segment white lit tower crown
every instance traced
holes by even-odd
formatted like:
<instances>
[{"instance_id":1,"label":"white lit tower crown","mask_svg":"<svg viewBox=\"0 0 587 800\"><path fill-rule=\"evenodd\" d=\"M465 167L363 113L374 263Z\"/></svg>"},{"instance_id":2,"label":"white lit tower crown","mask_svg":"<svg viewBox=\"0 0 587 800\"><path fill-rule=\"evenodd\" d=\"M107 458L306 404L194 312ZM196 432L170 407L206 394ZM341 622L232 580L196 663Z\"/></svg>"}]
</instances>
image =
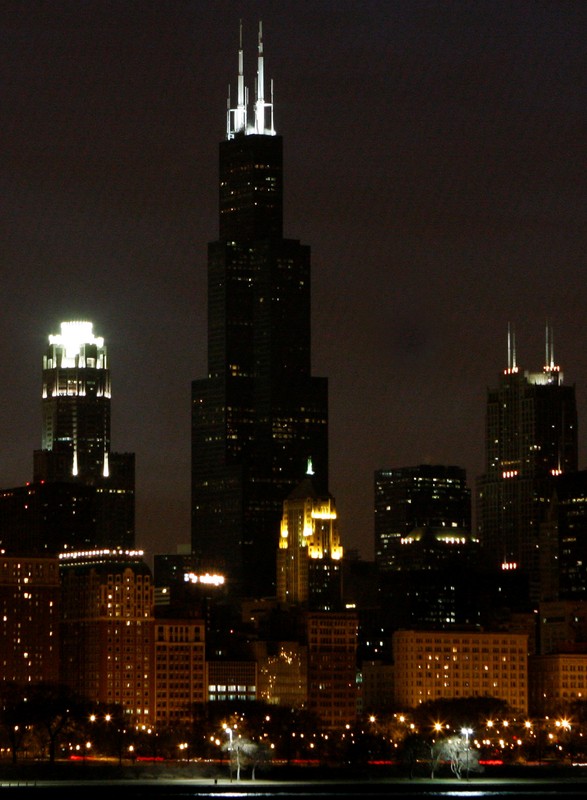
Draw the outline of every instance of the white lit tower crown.
<instances>
[{"instance_id":1,"label":"white lit tower crown","mask_svg":"<svg viewBox=\"0 0 587 800\"><path fill-rule=\"evenodd\" d=\"M94 336L92 323L85 321L61 322L60 333L50 335L48 347L43 358L42 389L42 453L35 457L35 471L43 474L35 474L35 479L92 481L97 477L105 478L109 477L111 381L106 349L103 337Z\"/></svg>"}]
</instances>

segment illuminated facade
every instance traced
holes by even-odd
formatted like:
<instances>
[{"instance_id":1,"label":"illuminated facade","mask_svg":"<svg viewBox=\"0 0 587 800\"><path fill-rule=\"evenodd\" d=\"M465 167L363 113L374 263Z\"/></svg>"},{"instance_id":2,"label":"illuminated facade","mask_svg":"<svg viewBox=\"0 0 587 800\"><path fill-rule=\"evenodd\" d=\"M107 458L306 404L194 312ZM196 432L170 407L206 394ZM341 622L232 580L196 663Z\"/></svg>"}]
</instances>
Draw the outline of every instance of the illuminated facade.
<instances>
[{"instance_id":1,"label":"illuminated facade","mask_svg":"<svg viewBox=\"0 0 587 800\"><path fill-rule=\"evenodd\" d=\"M263 44L259 29L256 92L250 116L244 82L242 38L239 53L237 104L228 110L227 139L219 144L219 239L208 247L208 376L192 383L192 551L199 557L201 571L220 572L245 596L275 595L276 557L283 501L304 477L309 457L313 462L317 489L326 493L328 484L328 416L327 379L311 376L311 276L309 247L283 236L283 171L282 138L274 132L272 102L265 101Z\"/></svg>"},{"instance_id":2,"label":"illuminated facade","mask_svg":"<svg viewBox=\"0 0 587 800\"><path fill-rule=\"evenodd\" d=\"M587 699L587 653L583 652L574 653L553 653L546 655L535 655L530 658L529 666L531 679L531 690L530 705L532 713L540 716L557 714L568 710L570 703L583 702Z\"/></svg>"},{"instance_id":3,"label":"illuminated facade","mask_svg":"<svg viewBox=\"0 0 587 800\"><path fill-rule=\"evenodd\" d=\"M331 730L344 730L347 725L352 726L357 718L359 692L357 682L357 659L358 617L356 613L350 611L338 612L317 612L308 612L306 620L306 628L308 655L308 711L317 716L323 728Z\"/></svg>"},{"instance_id":4,"label":"illuminated facade","mask_svg":"<svg viewBox=\"0 0 587 800\"><path fill-rule=\"evenodd\" d=\"M156 694L155 701L155 724L166 726L184 724L190 724L193 720L194 705L202 705L206 701L205 680L205 626L203 620L185 619L165 619L156 619L154 630L154 661Z\"/></svg>"},{"instance_id":5,"label":"illuminated facade","mask_svg":"<svg viewBox=\"0 0 587 800\"><path fill-rule=\"evenodd\" d=\"M528 634L475 631L400 630L393 634L395 701L402 708L414 708L422 703L435 700L477 697L493 697L503 700L520 713L528 713Z\"/></svg>"},{"instance_id":6,"label":"illuminated facade","mask_svg":"<svg viewBox=\"0 0 587 800\"><path fill-rule=\"evenodd\" d=\"M154 667L154 596L151 574L141 551L103 550L61 555L60 560L62 595L61 678L75 693L93 702L119 705L135 724L154 723L155 694Z\"/></svg>"},{"instance_id":7,"label":"illuminated facade","mask_svg":"<svg viewBox=\"0 0 587 800\"><path fill-rule=\"evenodd\" d=\"M60 592L59 567L57 558L10 557L0 554L0 684L14 683L24 685L42 682L56 683L59 679L59 632Z\"/></svg>"},{"instance_id":8,"label":"illuminated facade","mask_svg":"<svg viewBox=\"0 0 587 800\"><path fill-rule=\"evenodd\" d=\"M42 449L34 453L34 483L75 483L92 487L95 497L95 540L89 544L95 547L132 547L134 543L134 500L135 482L134 453L112 453L110 436L111 420L111 385L109 364L104 339L94 335L92 322L84 321L61 322L60 333L49 335L49 343L43 359L42 386ZM83 543L75 541L67 544L75 549Z\"/></svg>"},{"instance_id":9,"label":"illuminated facade","mask_svg":"<svg viewBox=\"0 0 587 800\"><path fill-rule=\"evenodd\" d=\"M552 495L553 477L577 471L578 455L577 419L575 387L563 385L563 374L554 360L552 330L547 326L545 365L540 373L519 372L516 357L515 338L510 330L508 338L508 365L501 375L498 387L488 391L486 421L486 455L485 474L479 478L477 489L478 530L481 544L489 560L496 565L514 566L529 575L530 601L538 601L540 594L539 534Z\"/></svg>"},{"instance_id":10,"label":"illuminated facade","mask_svg":"<svg viewBox=\"0 0 587 800\"><path fill-rule=\"evenodd\" d=\"M292 604L305 604L314 610L340 610L342 601L342 566L343 550L338 532L336 507L332 496L318 496L311 479L307 477L288 497L283 504L283 512L277 557L277 598L280 602Z\"/></svg>"}]
</instances>

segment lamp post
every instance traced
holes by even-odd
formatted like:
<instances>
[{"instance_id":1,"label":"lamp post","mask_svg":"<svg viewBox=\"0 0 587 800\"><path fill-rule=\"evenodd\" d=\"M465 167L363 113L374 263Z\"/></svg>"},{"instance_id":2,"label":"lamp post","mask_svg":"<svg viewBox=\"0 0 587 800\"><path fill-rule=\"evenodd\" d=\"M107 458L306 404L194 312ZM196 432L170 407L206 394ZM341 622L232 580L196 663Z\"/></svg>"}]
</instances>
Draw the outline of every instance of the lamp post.
<instances>
[{"instance_id":1,"label":"lamp post","mask_svg":"<svg viewBox=\"0 0 587 800\"><path fill-rule=\"evenodd\" d=\"M229 737L229 746L228 750L229 754L229 766L230 782L232 782L232 760L233 738L233 732L231 727L225 723L223 724L223 728L225 732Z\"/></svg>"},{"instance_id":2,"label":"lamp post","mask_svg":"<svg viewBox=\"0 0 587 800\"><path fill-rule=\"evenodd\" d=\"M469 780L469 737L473 732L471 728L465 727L461 729L461 734L465 736L466 744L466 779Z\"/></svg>"}]
</instances>

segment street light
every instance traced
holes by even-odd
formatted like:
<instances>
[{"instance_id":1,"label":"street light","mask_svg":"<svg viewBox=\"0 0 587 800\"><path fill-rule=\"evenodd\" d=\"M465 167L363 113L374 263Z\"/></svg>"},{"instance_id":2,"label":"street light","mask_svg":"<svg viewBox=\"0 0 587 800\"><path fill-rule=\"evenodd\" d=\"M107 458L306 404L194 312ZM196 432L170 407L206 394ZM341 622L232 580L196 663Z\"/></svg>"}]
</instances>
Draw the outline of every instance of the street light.
<instances>
[{"instance_id":1,"label":"street light","mask_svg":"<svg viewBox=\"0 0 587 800\"><path fill-rule=\"evenodd\" d=\"M233 738L233 732L231 727L225 723L224 723L222 727L229 737L229 764L230 782L232 782L232 760Z\"/></svg>"},{"instance_id":2,"label":"street light","mask_svg":"<svg viewBox=\"0 0 587 800\"><path fill-rule=\"evenodd\" d=\"M465 736L466 742L466 779L469 780L469 737L473 732L472 728L467 727L461 728L461 734Z\"/></svg>"}]
</instances>

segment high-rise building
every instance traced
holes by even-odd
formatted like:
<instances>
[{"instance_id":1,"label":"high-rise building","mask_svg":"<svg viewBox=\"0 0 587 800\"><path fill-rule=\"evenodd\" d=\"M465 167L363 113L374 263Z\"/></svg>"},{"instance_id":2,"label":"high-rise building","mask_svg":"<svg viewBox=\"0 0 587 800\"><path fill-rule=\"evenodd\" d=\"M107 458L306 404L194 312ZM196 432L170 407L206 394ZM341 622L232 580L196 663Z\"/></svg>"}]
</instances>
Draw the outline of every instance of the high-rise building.
<instances>
[{"instance_id":1,"label":"high-rise building","mask_svg":"<svg viewBox=\"0 0 587 800\"><path fill-rule=\"evenodd\" d=\"M208 375L192 385L192 550L200 559L201 568L227 573L228 580L243 596L275 595L276 557L283 501L304 476L310 458L318 492L328 491L328 411L327 380L311 375L311 278L309 246L283 236L283 168L282 137L276 134L273 121L273 92L269 103L265 98L264 61L261 27L259 28L255 100L249 120L248 94L245 86L242 32L239 46L237 103L228 109L226 139L219 144L219 238L208 247Z\"/></svg>"},{"instance_id":2,"label":"high-rise building","mask_svg":"<svg viewBox=\"0 0 587 800\"><path fill-rule=\"evenodd\" d=\"M44 558L13 556L0 554L0 686L14 683L24 686L39 682L56 683L59 679L59 645L60 599L59 565L57 558Z\"/></svg>"},{"instance_id":3,"label":"high-rise building","mask_svg":"<svg viewBox=\"0 0 587 800\"><path fill-rule=\"evenodd\" d=\"M95 539L89 546L128 548L134 546L134 519L135 469L134 454L111 452L111 379L106 347L103 338L94 335L92 322L83 321L61 322L60 333L49 336L49 343L43 359L42 388L42 448L34 453L34 482L76 484L92 487L94 493ZM69 544L78 548L82 543L78 541Z\"/></svg>"},{"instance_id":4,"label":"high-rise building","mask_svg":"<svg viewBox=\"0 0 587 800\"><path fill-rule=\"evenodd\" d=\"M283 514L277 559L277 600L283 603L302 604L313 610L341 611L343 597L342 588L342 564L343 550L338 532L336 507L332 496L318 496L309 475L290 494L283 504Z\"/></svg>"},{"instance_id":5,"label":"high-rise building","mask_svg":"<svg viewBox=\"0 0 587 800\"><path fill-rule=\"evenodd\" d=\"M60 555L61 593L61 680L77 694L93 702L108 706L120 705L130 721L155 724L154 612L154 595L152 577L141 551L105 550L64 554ZM168 684L164 681L158 702L164 706Z\"/></svg>"},{"instance_id":6,"label":"high-rise building","mask_svg":"<svg viewBox=\"0 0 587 800\"><path fill-rule=\"evenodd\" d=\"M455 538L462 538L462 531L469 531L471 526L471 498L464 469L456 466L425 465L380 469L374 473L374 506L375 560L380 570L398 570L403 548L402 542L415 528L431 528L438 529L440 537L446 539L453 531Z\"/></svg>"},{"instance_id":7,"label":"high-rise building","mask_svg":"<svg viewBox=\"0 0 587 800\"><path fill-rule=\"evenodd\" d=\"M580 470L560 475L554 479L551 500L544 522L540 525L539 548L540 599L544 601L563 600L587 600L587 471Z\"/></svg>"},{"instance_id":8,"label":"high-rise building","mask_svg":"<svg viewBox=\"0 0 587 800\"><path fill-rule=\"evenodd\" d=\"M503 700L521 713L528 712L528 635L524 633L494 632L479 630L457 630L445 631L418 629L397 631L393 634L395 701L400 707L415 708L420 704L436 700L491 697Z\"/></svg>"},{"instance_id":9,"label":"high-rise building","mask_svg":"<svg viewBox=\"0 0 587 800\"><path fill-rule=\"evenodd\" d=\"M563 385L563 373L555 361L551 326L546 327L546 359L542 371L537 373L521 372L517 364L515 340L512 330L508 331L508 363L500 377L497 388L488 390L486 421L486 454L485 473L477 481L477 520L480 541L489 562L525 571L529 578L530 602L539 599L539 546L540 524L544 520L552 494L553 477L577 471L578 453L577 418L575 387Z\"/></svg>"}]
</instances>

